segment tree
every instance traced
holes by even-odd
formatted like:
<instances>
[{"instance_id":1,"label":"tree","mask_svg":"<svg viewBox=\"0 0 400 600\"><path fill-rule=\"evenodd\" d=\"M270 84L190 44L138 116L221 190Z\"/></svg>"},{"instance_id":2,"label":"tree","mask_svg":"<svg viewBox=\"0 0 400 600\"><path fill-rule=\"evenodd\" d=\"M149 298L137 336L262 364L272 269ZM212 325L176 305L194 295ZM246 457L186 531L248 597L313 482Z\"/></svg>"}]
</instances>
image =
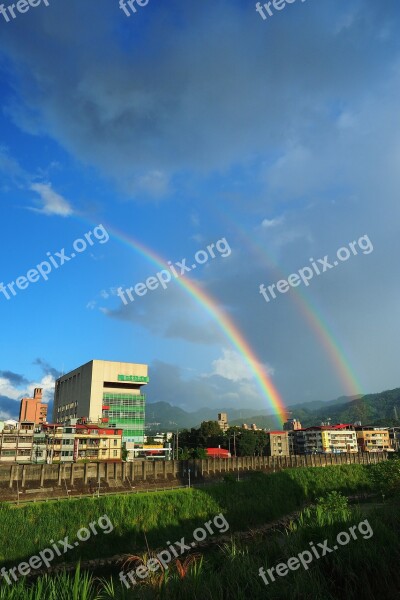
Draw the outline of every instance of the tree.
<instances>
[{"instance_id":1,"label":"tree","mask_svg":"<svg viewBox=\"0 0 400 600\"><path fill-rule=\"evenodd\" d=\"M255 453L257 442L257 438L255 434L257 432L247 430L243 430L238 437L236 442L237 452L238 456L253 456Z\"/></svg>"},{"instance_id":2,"label":"tree","mask_svg":"<svg viewBox=\"0 0 400 600\"><path fill-rule=\"evenodd\" d=\"M204 448L199 448L199 447L192 450L192 454L191 458L198 459L205 459L208 457L207 452Z\"/></svg>"},{"instance_id":3,"label":"tree","mask_svg":"<svg viewBox=\"0 0 400 600\"><path fill-rule=\"evenodd\" d=\"M126 448L126 443L124 442L123 441L121 453L121 457L122 461L126 461L129 453L128 452Z\"/></svg>"},{"instance_id":4,"label":"tree","mask_svg":"<svg viewBox=\"0 0 400 600\"><path fill-rule=\"evenodd\" d=\"M256 437L256 439L255 454L258 456L262 456L266 454L266 450L268 439L267 433L263 431L255 431L254 433Z\"/></svg>"},{"instance_id":5,"label":"tree","mask_svg":"<svg viewBox=\"0 0 400 600\"><path fill-rule=\"evenodd\" d=\"M197 442L199 446L204 447L217 447L224 443L224 436L222 431L217 421L203 421L198 431L198 435Z\"/></svg>"}]
</instances>

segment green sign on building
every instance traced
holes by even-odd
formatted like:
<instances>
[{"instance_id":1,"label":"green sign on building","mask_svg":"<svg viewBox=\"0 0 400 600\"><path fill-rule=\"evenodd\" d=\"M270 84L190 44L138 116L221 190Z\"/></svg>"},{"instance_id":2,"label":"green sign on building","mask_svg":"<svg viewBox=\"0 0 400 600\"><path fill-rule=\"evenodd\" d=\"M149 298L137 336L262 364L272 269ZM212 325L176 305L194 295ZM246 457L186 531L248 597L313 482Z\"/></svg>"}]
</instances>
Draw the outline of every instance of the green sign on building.
<instances>
[{"instance_id":1,"label":"green sign on building","mask_svg":"<svg viewBox=\"0 0 400 600\"><path fill-rule=\"evenodd\" d=\"M122 375L118 375L118 381L125 381L132 382L145 383L149 382L149 377L144 376L128 375L124 375L120 374Z\"/></svg>"}]
</instances>

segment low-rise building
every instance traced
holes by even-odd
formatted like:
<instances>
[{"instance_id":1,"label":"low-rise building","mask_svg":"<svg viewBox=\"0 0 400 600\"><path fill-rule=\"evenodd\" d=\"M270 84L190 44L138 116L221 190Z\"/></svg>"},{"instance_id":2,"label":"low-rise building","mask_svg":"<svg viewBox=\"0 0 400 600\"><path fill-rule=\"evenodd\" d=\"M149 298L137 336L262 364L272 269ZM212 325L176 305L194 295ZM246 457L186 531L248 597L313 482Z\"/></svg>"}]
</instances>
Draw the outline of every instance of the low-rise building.
<instances>
[{"instance_id":1,"label":"low-rise building","mask_svg":"<svg viewBox=\"0 0 400 600\"><path fill-rule=\"evenodd\" d=\"M400 449L400 427L393 427L389 428L389 436L391 447L394 451L398 452Z\"/></svg>"},{"instance_id":2,"label":"low-rise building","mask_svg":"<svg viewBox=\"0 0 400 600\"><path fill-rule=\"evenodd\" d=\"M266 433L267 437L266 448L266 452L268 456L289 456L289 437L287 431L271 431Z\"/></svg>"},{"instance_id":3,"label":"low-rise building","mask_svg":"<svg viewBox=\"0 0 400 600\"><path fill-rule=\"evenodd\" d=\"M0 435L0 462L30 463L31 460L35 422L24 422L20 423L13 421L15 422L6 422Z\"/></svg>"},{"instance_id":4,"label":"low-rise building","mask_svg":"<svg viewBox=\"0 0 400 600\"><path fill-rule=\"evenodd\" d=\"M390 442L389 430L388 428L371 426L356 426L357 441L360 451L367 452L373 452L394 451Z\"/></svg>"},{"instance_id":5,"label":"low-rise building","mask_svg":"<svg viewBox=\"0 0 400 600\"><path fill-rule=\"evenodd\" d=\"M288 419L283 425L283 429L286 431L292 431L302 429L302 426L300 421L295 418L291 418L293 419Z\"/></svg>"},{"instance_id":6,"label":"low-rise building","mask_svg":"<svg viewBox=\"0 0 400 600\"><path fill-rule=\"evenodd\" d=\"M46 438L46 450L47 462L51 463L56 462L75 462L84 460L91 461L122 461L122 429L110 428L100 424L80 422L74 422L66 425L54 424L47 424L42 427Z\"/></svg>"},{"instance_id":7,"label":"low-rise building","mask_svg":"<svg viewBox=\"0 0 400 600\"><path fill-rule=\"evenodd\" d=\"M339 453L354 452L358 452L357 437L353 425L343 424L330 426L315 426L289 432L290 438L290 448L293 454Z\"/></svg>"}]
</instances>

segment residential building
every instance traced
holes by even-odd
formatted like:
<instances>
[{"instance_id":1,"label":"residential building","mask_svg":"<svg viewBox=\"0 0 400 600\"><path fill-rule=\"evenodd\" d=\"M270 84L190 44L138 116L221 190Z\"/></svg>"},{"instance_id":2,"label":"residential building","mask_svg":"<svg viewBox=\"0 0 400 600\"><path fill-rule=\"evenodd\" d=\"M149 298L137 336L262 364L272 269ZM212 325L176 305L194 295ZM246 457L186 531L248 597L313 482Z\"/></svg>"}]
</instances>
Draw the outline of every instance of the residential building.
<instances>
[{"instance_id":1,"label":"residential building","mask_svg":"<svg viewBox=\"0 0 400 600\"><path fill-rule=\"evenodd\" d=\"M218 416L218 424L222 431L225 432L229 427L228 422L228 418L227 413L219 413Z\"/></svg>"},{"instance_id":2,"label":"residential building","mask_svg":"<svg viewBox=\"0 0 400 600\"><path fill-rule=\"evenodd\" d=\"M45 433L41 426L37 426L34 431L33 438L33 445L32 449L31 462L35 464L43 464L47 462L47 441Z\"/></svg>"},{"instance_id":3,"label":"residential building","mask_svg":"<svg viewBox=\"0 0 400 600\"><path fill-rule=\"evenodd\" d=\"M371 426L355 426L357 440L360 451L367 452L375 452L392 451L393 449L390 442L389 430L388 428Z\"/></svg>"},{"instance_id":4,"label":"residential building","mask_svg":"<svg viewBox=\"0 0 400 600\"><path fill-rule=\"evenodd\" d=\"M301 422L294 418L292 419L288 419L283 425L283 429L286 431L291 431L298 430L302 429Z\"/></svg>"},{"instance_id":5,"label":"residential building","mask_svg":"<svg viewBox=\"0 0 400 600\"><path fill-rule=\"evenodd\" d=\"M143 364L97 360L92 360L57 379L55 389L53 420L58 423L66 423L68 419L84 418L93 423L100 421L108 427L123 430L123 441L128 449L144 444L145 410L145 396L142 392L142 387L148 383L148 366Z\"/></svg>"},{"instance_id":6,"label":"residential building","mask_svg":"<svg viewBox=\"0 0 400 600\"><path fill-rule=\"evenodd\" d=\"M400 427L391 427L393 428L389 428L389 435L391 447L394 451L398 452L400 449Z\"/></svg>"},{"instance_id":7,"label":"residential building","mask_svg":"<svg viewBox=\"0 0 400 600\"><path fill-rule=\"evenodd\" d=\"M14 421L14 422L5 423L4 427L0 435L0 462L29 463L31 460L35 422L26 422L18 423Z\"/></svg>"},{"instance_id":8,"label":"residential building","mask_svg":"<svg viewBox=\"0 0 400 600\"><path fill-rule=\"evenodd\" d=\"M76 423L72 422L65 425L55 424L47 424L43 426L46 442L46 450L47 462L51 463L56 462L76 462L84 460L93 461L121 461L122 457L122 429L110 428L106 427L102 424L86 423L82 421Z\"/></svg>"},{"instance_id":9,"label":"residential building","mask_svg":"<svg viewBox=\"0 0 400 600\"><path fill-rule=\"evenodd\" d=\"M33 422L38 425L46 422L47 416L48 405L42 402L42 388L35 388L33 398L22 398L20 406L19 421L29 421Z\"/></svg>"},{"instance_id":10,"label":"residential building","mask_svg":"<svg viewBox=\"0 0 400 600\"><path fill-rule=\"evenodd\" d=\"M248 423L243 423L242 425L242 429L256 431L262 431L262 429L260 428L254 423L250 425L246 424Z\"/></svg>"},{"instance_id":11,"label":"residential building","mask_svg":"<svg viewBox=\"0 0 400 600\"><path fill-rule=\"evenodd\" d=\"M294 430L290 432L290 436L291 440L289 445L292 453L297 454L330 453L358 452L357 437L352 425L344 424L338 424L329 426L315 426L298 430Z\"/></svg>"},{"instance_id":12,"label":"residential building","mask_svg":"<svg viewBox=\"0 0 400 600\"><path fill-rule=\"evenodd\" d=\"M289 439L287 431L271 431L267 433L267 456L289 456Z\"/></svg>"}]
</instances>

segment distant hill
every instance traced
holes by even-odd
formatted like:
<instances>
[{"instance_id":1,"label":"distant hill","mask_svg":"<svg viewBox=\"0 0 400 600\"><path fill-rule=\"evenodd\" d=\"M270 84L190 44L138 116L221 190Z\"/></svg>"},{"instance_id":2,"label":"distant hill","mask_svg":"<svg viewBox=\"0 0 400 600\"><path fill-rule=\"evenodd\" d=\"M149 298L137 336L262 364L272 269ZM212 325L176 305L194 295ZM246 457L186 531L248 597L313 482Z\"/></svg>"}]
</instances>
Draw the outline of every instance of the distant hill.
<instances>
[{"instance_id":1,"label":"distant hill","mask_svg":"<svg viewBox=\"0 0 400 600\"><path fill-rule=\"evenodd\" d=\"M217 420L218 412L228 412L228 418L235 417L243 422L249 419L256 409L242 409L222 408L218 410L209 408L202 408L194 412L189 412L165 402L149 402L146 406L146 424L152 429L161 429L165 430L170 429L199 427L202 421ZM161 423L157 427L156 423Z\"/></svg>"},{"instance_id":2,"label":"distant hill","mask_svg":"<svg viewBox=\"0 0 400 600\"><path fill-rule=\"evenodd\" d=\"M353 423L360 420L363 424L371 424L392 426L400 424L400 420L395 418L395 409L400 418L400 388L363 396L341 397L326 402L320 401L297 404L289 407L292 417L300 420L303 426L318 425L322 422L341 423ZM275 415L268 414L267 410L257 411L253 409L242 409L222 408L218 410L206 408L190 413L184 410L164 402L148 403L146 411L146 423L153 429L165 430L169 429L198 427L203 420L217 420L217 412L227 412L229 424L234 425L250 424L255 423L258 427L269 428L276 428L278 422ZM153 421L161 424L153 426L149 424Z\"/></svg>"},{"instance_id":3,"label":"distant hill","mask_svg":"<svg viewBox=\"0 0 400 600\"><path fill-rule=\"evenodd\" d=\"M360 420L364 424L389 425L400 425L400 422L396 415L400 415L400 388L397 388L373 394L369 394L341 405L332 405L323 409L319 409L313 414L308 417L304 417L305 424L308 425L317 418L324 421L329 417L332 423L342 422L343 423L353 423Z\"/></svg>"},{"instance_id":4,"label":"distant hill","mask_svg":"<svg viewBox=\"0 0 400 600\"><path fill-rule=\"evenodd\" d=\"M295 405L290 407L292 417L298 419L305 426L318 425L322 422L341 423L353 423L359 421L363 424L387 425L389 426L400 425L400 420L395 418L395 410L400 417L400 388L358 397L343 397L327 402L319 402ZM258 427L270 427L270 419L262 415L254 415L247 422L255 423ZM239 421L229 421L234 425L240 425Z\"/></svg>"},{"instance_id":5,"label":"distant hill","mask_svg":"<svg viewBox=\"0 0 400 600\"><path fill-rule=\"evenodd\" d=\"M269 410L260 410L248 408L221 408L217 410L209 408L202 408L194 412L189 412L165 402L148 402L146 408L146 423L149 429L153 431L158 429L163 430L198 427L202 421L216 420L218 412L227 412L229 424L238 425L255 423L258 427L269 428L275 428L280 425L276 415L270 414ZM330 401L317 401L297 404L289 407L293 417L306 421L315 419L315 414L320 410L325 413L327 407L345 405L359 397L349 397L343 396Z\"/></svg>"}]
</instances>

